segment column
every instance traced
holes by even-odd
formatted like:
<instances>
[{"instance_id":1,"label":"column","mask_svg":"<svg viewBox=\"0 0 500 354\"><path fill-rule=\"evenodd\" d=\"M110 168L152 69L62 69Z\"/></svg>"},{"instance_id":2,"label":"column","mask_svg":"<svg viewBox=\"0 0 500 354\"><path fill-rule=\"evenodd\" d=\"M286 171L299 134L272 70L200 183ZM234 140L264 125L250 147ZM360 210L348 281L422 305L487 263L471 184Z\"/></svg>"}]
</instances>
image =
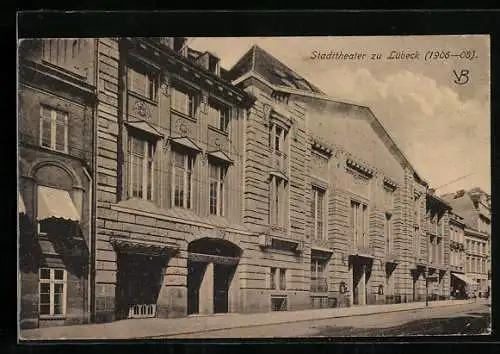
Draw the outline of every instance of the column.
<instances>
[{"instance_id":1,"label":"column","mask_svg":"<svg viewBox=\"0 0 500 354\"><path fill-rule=\"evenodd\" d=\"M239 306L240 308L239 299L239 283L238 266L236 266L233 271L234 273L232 274L230 283L228 291L228 312L232 313L233 312L238 312Z\"/></svg>"},{"instance_id":2,"label":"column","mask_svg":"<svg viewBox=\"0 0 500 354\"><path fill-rule=\"evenodd\" d=\"M163 283L161 287L157 301L157 306L156 310L158 318L173 318L186 316L187 312L187 258L185 258L181 255L170 258L164 270Z\"/></svg>"},{"instance_id":3,"label":"column","mask_svg":"<svg viewBox=\"0 0 500 354\"><path fill-rule=\"evenodd\" d=\"M348 282L347 286L349 293L349 304L352 305L354 304L354 282L353 265L352 263L349 267L348 274Z\"/></svg>"},{"instance_id":4,"label":"column","mask_svg":"<svg viewBox=\"0 0 500 354\"><path fill-rule=\"evenodd\" d=\"M366 266L364 263L362 266L362 273L361 278L358 284L359 284L360 288L360 304L365 305L366 305L366 290L367 286L366 281Z\"/></svg>"},{"instance_id":5,"label":"column","mask_svg":"<svg viewBox=\"0 0 500 354\"><path fill-rule=\"evenodd\" d=\"M199 294L199 314L212 314L214 311L214 263L208 263L206 267L202 282L201 282Z\"/></svg>"}]
</instances>

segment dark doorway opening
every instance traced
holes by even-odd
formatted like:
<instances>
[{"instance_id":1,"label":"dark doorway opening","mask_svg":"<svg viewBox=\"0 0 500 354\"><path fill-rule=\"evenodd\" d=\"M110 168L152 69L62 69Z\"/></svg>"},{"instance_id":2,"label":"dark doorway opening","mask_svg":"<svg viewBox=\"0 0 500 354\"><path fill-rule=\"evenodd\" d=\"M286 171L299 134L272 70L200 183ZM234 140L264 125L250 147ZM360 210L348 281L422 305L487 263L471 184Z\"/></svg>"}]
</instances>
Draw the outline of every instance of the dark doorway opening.
<instances>
[{"instance_id":1,"label":"dark doorway opening","mask_svg":"<svg viewBox=\"0 0 500 354\"><path fill-rule=\"evenodd\" d=\"M241 251L238 247L228 241L216 239L204 238L191 242L188 247L188 300L187 309L188 314L209 313L226 313L230 311L230 288L235 274Z\"/></svg>"},{"instance_id":2,"label":"dark doorway opening","mask_svg":"<svg viewBox=\"0 0 500 354\"><path fill-rule=\"evenodd\" d=\"M214 269L214 313L228 313L228 304L229 286L233 276L235 266L230 266L218 264L215 264Z\"/></svg>"},{"instance_id":3,"label":"dark doorway opening","mask_svg":"<svg viewBox=\"0 0 500 354\"><path fill-rule=\"evenodd\" d=\"M163 280L163 273L167 260L162 257L159 257L136 254L119 253L117 260L118 265L117 276L116 313L118 319L150 317L155 317L156 313L156 304Z\"/></svg>"},{"instance_id":4,"label":"dark doorway opening","mask_svg":"<svg viewBox=\"0 0 500 354\"><path fill-rule=\"evenodd\" d=\"M199 297L200 287L202 282L206 267L207 263L198 262L194 262L188 261L188 285L187 283L188 291L188 306L187 311L188 315L191 314L195 314L199 312Z\"/></svg>"}]
</instances>

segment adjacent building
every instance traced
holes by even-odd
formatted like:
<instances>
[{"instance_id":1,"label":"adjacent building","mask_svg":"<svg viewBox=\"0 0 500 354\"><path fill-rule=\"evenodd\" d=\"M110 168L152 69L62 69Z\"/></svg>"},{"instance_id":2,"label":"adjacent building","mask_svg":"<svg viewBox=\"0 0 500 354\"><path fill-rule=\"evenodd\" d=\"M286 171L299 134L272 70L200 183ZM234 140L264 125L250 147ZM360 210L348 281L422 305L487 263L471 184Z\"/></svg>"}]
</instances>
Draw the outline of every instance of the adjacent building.
<instances>
[{"instance_id":1,"label":"adjacent building","mask_svg":"<svg viewBox=\"0 0 500 354\"><path fill-rule=\"evenodd\" d=\"M465 253L465 226L463 217L452 211L450 214L449 222L450 234L450 260L449 262L451 275L450 284L451 296L459 299L464 298L469 294L471 286L474 284L473 280L466 276L465 262L466 258Z\"/></svg>"},{"instance_id":2,"label":"adjacent building","mask_svg":"<svg viewBox=\"0 0 500 354\"><path fill-rule=\"evenodd\" d=\"M443 196L453 207L455 211L463 217L465 228L464 227L465 250L465 271L467 276L476 285L470 289L480 295L488 294L491 288L490 279L490 248L491 226L491 211L490 196L479 188L474 188L468 191L461 190L454 193L450 193Z\"/></svg>"},{"instance_id":3,"label":"adjacent building","mask_svg":"<svg viewBox=\"0 0 500 354\"><path fill-rule=\"evenodd\" d=\"M92 210L94 125L95 92L94 39L46 39L42 40L23 40L19 47L18 120L18 169L20 226L19 243L19 292L21 328L27 328L88 322L90 301L89 265L91 261L89 250L91 239L93 214Z\"/></svg>"}]
</instances>

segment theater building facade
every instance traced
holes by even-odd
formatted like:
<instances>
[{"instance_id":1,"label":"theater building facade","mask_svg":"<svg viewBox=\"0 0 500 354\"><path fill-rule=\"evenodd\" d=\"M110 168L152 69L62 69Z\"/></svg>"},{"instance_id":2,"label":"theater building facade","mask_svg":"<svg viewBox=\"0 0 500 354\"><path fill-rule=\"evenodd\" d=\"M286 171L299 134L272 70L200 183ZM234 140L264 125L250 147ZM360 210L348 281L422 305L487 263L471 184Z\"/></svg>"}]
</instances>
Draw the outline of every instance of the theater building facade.
<instances>
[{"instance_id":1,"label":"theater building facade","mask_svg":"<svg viewBox=\"0 0 500 354\"><path fill-rule=\"evenodd\" d=\"M95 104L94 39L47 39L47 40L23 40L19 46L18 121L19 245L19 284L20 328L30 328L85 323L89 321L90 301L89 265L91 261L89 250L92 229L93 133L93 117Z\"/></svg>"},{"instance_id":2,"label":"theater building facade","mask_svg":"<svg viewBox=\"0 0 500 354\"><path fill-rule=\"evenodd\" d=\"M213 54L196 52L186 47L183 38L125 39L100 39L98 50L99 79L98 86L97 215L95 289L95 314L97 322L125 318L150 317L177 317L192 314L204 314L244 311L241 299L246 297L245 288L254 281L248 269L250 259L255 257L248 245L257 244L257 236L251 233L244 224L243 206L245 193L243 176L245 156L244 146L246 109L251 102L248 95L222 79L218 59Z\"/></svg>"},{"instance_id":3,"label":"theater building facade","mask_svg":"<svg viewBox=\"0 0 500 354\"><path fill-rule=\"evenodd\" d=\"M428 187L369 108L333 99L261 48L254 46L228 71L223 69L214 53L196 51L186 46L186 37L110 38L47 41L51 45L31 44L21 65L20 108L20 214L22 244L21 301L22 317L27 326L93 321L104 322L127 318L166 317L234 312L246 313L418 301L424 301L430 272L437 280L429 292L445 298L449 285L448 204L428 192Z\"/></svg>"},{"instance_id":4,"label":"theater building facade","mask_svg":"<svg viewBox=\"0 0 500 354\"><path fill-rule=\"evenodd\" d=\"M257 155L262 160L276 145L272 140L266 145L267 129L270 133L285 131L285 144L290 147L290 175L280 176L284 181L285 225L275 236L303 242L304 247L298 259L289 259L287 272L301 307L328 307L416 301L425 301L425 266L427 262L426 237L426 199L427 183L421 179L369 108L330 99L317 88L260 48L254 45L227 74L234 84L255 96L256 101L249 114L247 124L247 139L246 190L253 195L245 215L255 215L254 220L246 219L249 228L266 227L266 206L270 205L269 214L271 223L273 212L273 183L269 187L271 202L262 191L266 191L266 181L276 181L272 168L259 163L251 164L251 156ZM278 257L271 254L279 250L268 249L260 258L268 259L269 268L286 266L277 263ZM290 130L278 120L277 128L273 128L278 111L293 118ZM267 295L260 293L260 304L268 303L268 296L279 296L275 291ZM256 187L252 185L253 170L261 181ZM292 114L299 109L306 112L302 120ZM255 272L263 275L265 269L256 268ZM422 252L418 257L413 256L416 249ZM253 146L253 139L263 139ZM268 179L264 178L267 172L272 176Z\"/></svg>"}]
</instances>

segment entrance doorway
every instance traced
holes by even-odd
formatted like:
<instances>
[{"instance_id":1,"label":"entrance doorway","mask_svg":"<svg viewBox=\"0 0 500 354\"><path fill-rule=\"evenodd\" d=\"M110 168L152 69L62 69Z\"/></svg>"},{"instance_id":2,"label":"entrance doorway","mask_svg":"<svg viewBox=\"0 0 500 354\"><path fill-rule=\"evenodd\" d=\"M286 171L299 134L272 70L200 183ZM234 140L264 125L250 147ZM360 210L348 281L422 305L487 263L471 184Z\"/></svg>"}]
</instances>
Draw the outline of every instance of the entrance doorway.
<instances>
[{"instance_id":1,"label":"entrance doorway","mask_svg":"<svg viewBox=\"0 0 500 354\"><path fill-rule=\"evenodd\" d=\"M420 267L411 270L412 280L412 295L413 301L424 301L425 295L421 290L422 286L424 285L423 282L425 281L424 274L425 269Z\"/></svg>"},{"instance_id":2,"label":"entrance doorway","mask_svg":"<svg viewBox=\"0 0 500 354\"><path fill-rule=\"evenodd\" d=\"M191 242L188 247L188 282L187 280L188 292L187 309L188 314L203 314L226 313L231 311L231 303L237 289L237 285L235 281L236 268L239 261L241 250L233 244L224 240L204 238Z\"/></svg>"},{"instance_id":3,"label":"entrance doorway","mask_svg":"<svg viewBox=\"0 0 500 354\"><path fill-rule=\"evenodd\" d=\"M352 273L352 301L353 305L367 305L367 284L369 280L371 273L371 259L366 258L362 257L354 256L350 258L350 269Z\"/></svg>"},{"instance_id":4,"label":"entrance doorway","mask_svg":"<svg viewBox=\"0 0 500 354\"><path fill-rule=\"evenodd\" d=\"M117 319L155 317L157 299L162 285L163 271L167 261L165 258L157 256L151 256L136 254L118 253L116 308Z\"/></svg>"}]
</instances>

